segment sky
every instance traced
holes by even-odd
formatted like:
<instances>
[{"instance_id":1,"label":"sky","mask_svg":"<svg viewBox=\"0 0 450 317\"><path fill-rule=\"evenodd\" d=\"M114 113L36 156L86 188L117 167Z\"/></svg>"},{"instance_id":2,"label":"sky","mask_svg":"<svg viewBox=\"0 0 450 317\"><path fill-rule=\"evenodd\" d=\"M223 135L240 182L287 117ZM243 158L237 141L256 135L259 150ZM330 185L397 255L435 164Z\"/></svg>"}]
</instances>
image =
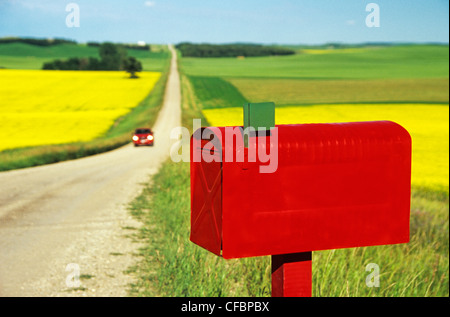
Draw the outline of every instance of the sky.
<instances>
[{"instance_id":1,"label":"sky","mask_svg":"<svg viewBox=\"0 0 450 317\"><path fill-rule=\"evenodd\" d=\"M147 43L160 44L187 42L202 43L234 43L238 42L270 44L311 44L338 43L395 42L421 43L432 42L449 43L449 0L443 0L244 0L48 0L0 0L0 37L66 38L82 42L94 41L101 42L105 41L135 43L142 41ZM371 3L375 3L377 10L365 8Z\"/></svg>"}]
</instances>

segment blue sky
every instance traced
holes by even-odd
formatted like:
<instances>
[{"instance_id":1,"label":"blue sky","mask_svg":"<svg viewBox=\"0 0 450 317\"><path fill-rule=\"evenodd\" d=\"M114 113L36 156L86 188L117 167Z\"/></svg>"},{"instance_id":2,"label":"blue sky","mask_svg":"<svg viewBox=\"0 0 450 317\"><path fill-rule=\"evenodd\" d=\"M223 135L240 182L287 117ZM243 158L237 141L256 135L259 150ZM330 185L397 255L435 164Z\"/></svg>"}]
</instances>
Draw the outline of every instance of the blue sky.
<instances>
[{"instance_id":1,"label":"blue sky","mask_svg":"<svg viewBox=\"0 0 450 317\"><path fill-rule=\"evenodd\" d=\"M144 41L148 43L178 43L184 41L218 43L243 42L289 44L320 44L332 42L349 43L374 42L449 42L449 0L443 0L284 0L67 0L0 0L0 37L12 36L73 39L80 42L97 41L130 42ZM70 27L66 26L66 6L69 2L77 4L80 10L80 27ZM366 5L370 3L376 3L379 7L380 26L369 28L365 23L367 15Z\"/></svg>"}]
</instances>

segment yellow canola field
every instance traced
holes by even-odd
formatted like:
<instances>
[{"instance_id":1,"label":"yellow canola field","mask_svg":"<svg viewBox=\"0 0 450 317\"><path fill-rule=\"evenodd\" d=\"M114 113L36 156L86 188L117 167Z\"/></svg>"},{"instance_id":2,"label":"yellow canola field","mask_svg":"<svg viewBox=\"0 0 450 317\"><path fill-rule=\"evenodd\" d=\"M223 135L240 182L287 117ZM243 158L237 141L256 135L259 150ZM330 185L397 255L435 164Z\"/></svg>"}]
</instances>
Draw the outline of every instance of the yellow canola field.
<instances>
[{"instance_id":1,"label":"yellow canola field","mask_svg":"<svg viewBox=\"0 0 450 317\"><path fill-rule=\"evenodd\" d=\"M412 167L412 181L414 185L448 191L449 185L449 105L415 104L384 104L378 105L356 104L346 105L325 105L281 107L275 109L276 124L321 123L387 120L394 121L406 128L412 137L413 154ZM243 110L240 108L204 109L203 113L211 126L239 126L243 124Z\"/></svg>"},{"instance_id":2,"label":"yellow canola field","mask_svg":"<svg viewBox=\"0 0 450 317\"><path fill-rule=\"evenodd\" d=\"M92 140L102 135L112 126L116 119L126 114L148 95L160 77L161 73L153 72L145 72L139 73L140 79L129 79L125 72L113 71L54 71L32 70L12 70L0 69L0 150L23 147L67 143Z\"/></svg>"}]
</instances>

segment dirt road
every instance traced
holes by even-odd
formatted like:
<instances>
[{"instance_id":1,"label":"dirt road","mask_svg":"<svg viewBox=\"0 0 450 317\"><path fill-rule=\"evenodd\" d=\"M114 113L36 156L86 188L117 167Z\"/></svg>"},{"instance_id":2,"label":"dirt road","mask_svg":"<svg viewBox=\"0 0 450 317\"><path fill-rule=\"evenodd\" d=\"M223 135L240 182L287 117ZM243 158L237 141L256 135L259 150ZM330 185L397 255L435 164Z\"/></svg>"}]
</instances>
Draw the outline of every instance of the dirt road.
<instances>
[{"instance_id":1,"label":"dirt road","mask_svg":"<svg viewBox=\"0 0 450 317\"><path fill-rule=\"evenodd\" d=\"M140 225L133 220L126 209L127 204L139 193L143 182L147 181L169 155L171 143L169 136L172 128L180 125L180 85L176 62L176 56L171 45L172 63L164 103L154 127L155 146L134 148L131 144L110 152L82 159L38 167L0 173L0 296L126 296L128 283L132 281L131 277L123 272L137 260L133 255L139 246L126 236Z\"/></svg>"}]
</instances>

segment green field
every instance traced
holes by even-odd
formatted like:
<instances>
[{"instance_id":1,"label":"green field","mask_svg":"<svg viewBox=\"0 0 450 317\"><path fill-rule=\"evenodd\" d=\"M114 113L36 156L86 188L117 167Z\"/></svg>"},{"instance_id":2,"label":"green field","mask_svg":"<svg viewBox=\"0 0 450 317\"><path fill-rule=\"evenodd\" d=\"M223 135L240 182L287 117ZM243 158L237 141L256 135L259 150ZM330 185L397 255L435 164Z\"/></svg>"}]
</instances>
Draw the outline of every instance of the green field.
<instances>
[{"instance_id":1,"label":"green field","mask_svg":"<svg viewBox=\"0 0 450 317\"><path fill-rule=\"evenodd\" d=\"M204 116L215 109L226 111L228 107L241 107L243 102L274 101L285 117L290 118L295 113L302 113L303 122L308 122L309 111L319 118L321 113L343 118L350 117L358 121L358 113L366 118L371 116L370 109L378 105L396 113L408 121L410 113L399 108L410 109L416 104L427 112L422 127L420 114L414 117L418 127L424 128L414 131L423 140L421 150L428 155L429 164L439 163L430 169L428 176L444 180L446 187L437 190L431 186L414 186L412 192L410 242L406 244L313 252L313 296L385 296L389 297L406 296L449 296L449 217L448 182L443 175L448 175L448 162L442 165L442 151L448 151L448 116L439 111L448 108L448 46L411 45L405 46L355 48L339 50L305 50L304 54L283 57L233 58L181 58L184 125L191 127L193 117L203 118L203 126L208 124ZM144 227L135 235L146 242L140 254L143 260L131 271L139 277L130 294L140 296L270 296L270 257L225 260L207 252L189 241L189 166L185 163L167 162L154 180L132 205L133 214L144 222ZM371 262L380 266L380 288L370 288L364 283L368 273L364 269ZM359 106L358 111L348 112ZM226 120L222 112L220 120ZM228 124L240 124L230 120Z\"/></svg>"},{"instance_id":2,"label":"green field","mask_svg":"<svg viewBox=\"0 0 450 317\"><path fill-rule=\"evenodd\" d=\"M448 103L449 97L449 78L425 78L403 79L374 79L356 80L352 79L340 80L313 80L291 79L267 79L231 78L227 80L236 87L244 94L245 98L254 102L262 102L271 99L277 106L325 103L417 103L421 102L434 103ZM228 103L229 106L240 105Z\"/></svg>"},{"instance_id":3,"label":"green field","mask_svg":"<svg viewBox=\"0 0 450 317\"><path fill-rule=\"evenodd\" d=\"M21 69L42 69L43 63L58 59L67 59L71 57L99 57L98 51L98 47L94 47L80 44L62 44L44 47L22 43L8 43L6 44L0 44L0 68ZM128 56L133 56L141 61L144 71L155 71L160 72L164 70L169 53L166 47L156 45L152 52L131 49L127 49Z\"/></svg>"},{"instance_id":4,"label":"green field","mask_svg":"<svg viewBox=\"0 0 450 317\"><path fill-rule=\"evenodd\" d=\"M338 54L303 54L287 56L260 57L243 59L229 58L183 58L181 70L189 76L195 76L254 78L285 78L308 79L388 79L397 78L401 79L426 78L448 78L449 54L448 46L416 45L404 46L383 47L371 48L362 48Z\"/></svg>"},{"instance_id":5,"label":"green field","mask_svg":"<svg viewBox=\"0 0 450 317\"><path fill-rule=\"evenodd\" d=\"M202 108L229 107L241 107L243 102L249 101L254 102L273 101L277 106L327 103L449 103L448 46L411 45L407 46L346 49L329 52L325 49L323 54L316 52L284 57L265 57L241 59L231 58L184 58L181 68L192 84Z\"/></svg>"},{"instance_id":6,"label":"green field","mask_svg":"<svg viewBox=\"0 0 450 317\"><path fill-rule=\"evenodd\" d=\"M239 106L248 101L233 84L221 78L213 77L201 77L193 76L189 78L198 99L202 101L202 109L211 109L224 107L228 107L232 105Z\"/></svg>"}]
</instances>

